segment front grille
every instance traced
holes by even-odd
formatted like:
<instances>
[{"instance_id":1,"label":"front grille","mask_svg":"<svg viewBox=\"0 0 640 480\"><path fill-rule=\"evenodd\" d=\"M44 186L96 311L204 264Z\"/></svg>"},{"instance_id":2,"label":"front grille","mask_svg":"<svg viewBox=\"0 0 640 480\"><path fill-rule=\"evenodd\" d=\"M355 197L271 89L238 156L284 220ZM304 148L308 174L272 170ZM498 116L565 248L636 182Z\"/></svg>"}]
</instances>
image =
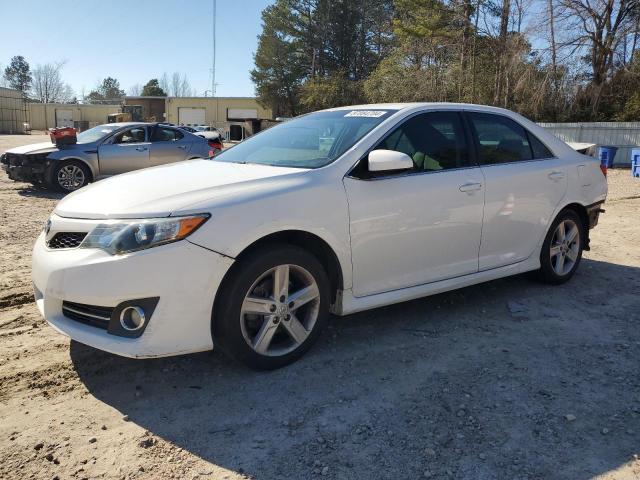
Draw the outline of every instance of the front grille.
<instances>
[{"instance_id":1,"label":"front grille","mask_svg":"<svg viewBox=\"0 0 640 480\"><path fill-rule=\"evenodd\" d=\"M26 155L22 154L6 153L5 163L11 166L21 166L26 165L26 164L28 160Z\"/></svg>"},{"instance_id":2,"label":"front grille","mask_svg":"<svg viewBox=\"0 0 640 480\"><path fill-rule=\"evenodd\" d=\"M109 322L114 309L113 307L109 307L95 306L65 301L63 301L62 310L63 315L68 318L79 322L88 325L104 329L107 330Z\"/></svg>"},{"instance_id":3,"label":"front grille","mask_svg":"<svg viewBox=\"0 0 640 480\"><path fill-rule=\"evenodd\" d=\"M75 248L80 245L87 234L86 232L58 232L47 242L47 246L52 249Z\"/></svg>"}]
</instances>

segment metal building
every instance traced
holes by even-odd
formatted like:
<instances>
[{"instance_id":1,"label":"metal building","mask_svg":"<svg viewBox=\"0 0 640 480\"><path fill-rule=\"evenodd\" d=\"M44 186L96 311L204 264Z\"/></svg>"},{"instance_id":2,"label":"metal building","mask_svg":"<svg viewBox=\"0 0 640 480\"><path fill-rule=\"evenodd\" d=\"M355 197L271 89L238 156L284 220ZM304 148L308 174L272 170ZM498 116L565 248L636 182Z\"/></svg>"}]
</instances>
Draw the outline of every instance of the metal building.
<instances>
[{"instance_id":1,"label":"metal building","mask_svg":"<svg viewBox=\"0 0 640 480\"><path fill-rule=\"evenodd\" d=\"M599 146L614 146L619 149L614 160L614 166L630 166L631 160L631 149L640 147L640 122L580 122L578 123L539 123L539 125L547 129L564 141L591 143L597 144Z\"/></svg>"},{"instance_id":2,"label":"metal building","mask_svg":"<svg viewBox=\"0 0 640 480\"><path fill-rule=\"evenodd\" d=\"M29 123L29 113L27 108L27 104L21 92L18 90L0 87L0 133L7 133L11 134L20 133L25 133L26 129L25 123Z\"/></svg>"},{"instance_id":3,"label":"metal building","mask_svg":"<svg viewBox=\"0 0 640 480\"><path fill-rule=\"evenodd\" d=\"M224 133L226 137L235 140L240 140L260 130L273 119L272 111L260 105L254 97L141 97L125 96L122 103L127 106L141 105L142 117L147 120L156 121L163 121L179 125L209 125L217 128Z\"/></svg>"},{"instance_id":4,"label":"metal building","mask_svg":"<svg viewBox=\"0 0 640 480\"><path fill-rule=\"evenodd\" d=\"M82 131L97 125L107 123L107 115L121 111L121 104L77 104L37 103L29 103L28 108L32 130L45 130L49 128L70 126Z\"/></svg>"}]
</instances>

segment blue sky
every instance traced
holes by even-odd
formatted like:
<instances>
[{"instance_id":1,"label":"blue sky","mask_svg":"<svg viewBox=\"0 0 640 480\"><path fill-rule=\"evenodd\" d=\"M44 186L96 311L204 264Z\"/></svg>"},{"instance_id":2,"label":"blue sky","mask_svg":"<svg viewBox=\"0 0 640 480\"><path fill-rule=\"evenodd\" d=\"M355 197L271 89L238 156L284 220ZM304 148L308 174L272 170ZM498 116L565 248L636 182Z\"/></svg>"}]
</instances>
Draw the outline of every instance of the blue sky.
<instances>
[{"instance_id":1,"label":"blue sky","mask_svg":"<svg viewBox=\"0 0 640 480\"><path fill-rule=\"evenodd\" d=\"M79 95L84 87L87 94L106 76L116 77L125 91L137 83L144 84L151 78L176 71L186 74L193 88L201 95L211 87L211 26L212 0L112 0L108 1L88 0L66 0L59 2L40 0L20 1L0 0L0 16L3 20L0 32L0 63L4 70L13 55L23 55L33 68L37 64L64 60L63 77ZM271 0L217 0L217 40L216 79L218 96L254 96L254 88L249 76L261 26L260 14Z\"/></svg>"}]
</instances>

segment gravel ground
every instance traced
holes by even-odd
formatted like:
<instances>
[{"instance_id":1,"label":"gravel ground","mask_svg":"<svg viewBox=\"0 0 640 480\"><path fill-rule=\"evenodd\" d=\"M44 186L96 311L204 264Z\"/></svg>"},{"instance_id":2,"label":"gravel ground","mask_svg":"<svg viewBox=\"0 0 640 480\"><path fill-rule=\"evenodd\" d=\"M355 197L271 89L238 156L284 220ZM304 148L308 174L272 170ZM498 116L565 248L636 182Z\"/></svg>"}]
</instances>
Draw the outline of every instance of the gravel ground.
<instances>
[{"instance_id":1,"label":"gravel ground","mask_svg":"<svg viewBox=\"0 0 640 480\"><path fill-rule=\"evenodd\" d=\"M329 327L313 350L296 364L276 372L256 373L239 366L217 352L154 360L128 360L86 347L54 332L39 316L32 301L30 281L30 247L59 197L10 180L0 172L0 239L2 243L0 288L0 478L66 478L339 479L532 479L640 479L640 355L640 180L631 179L628 170L609 173L610 196L599 226L593 231L591 247L572 282L556 288L539 284L524 275L329 321ZM0 136L0 151L21 144L47 140L43 137Z\"/></svg>"}]
</instances>

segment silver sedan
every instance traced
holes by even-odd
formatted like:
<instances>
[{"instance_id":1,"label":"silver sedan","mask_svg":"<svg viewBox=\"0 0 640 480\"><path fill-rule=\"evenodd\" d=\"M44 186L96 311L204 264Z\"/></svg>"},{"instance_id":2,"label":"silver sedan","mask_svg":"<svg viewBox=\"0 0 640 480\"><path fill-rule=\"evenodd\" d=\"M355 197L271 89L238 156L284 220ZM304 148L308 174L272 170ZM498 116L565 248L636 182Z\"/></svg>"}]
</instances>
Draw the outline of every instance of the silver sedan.
<instances>
[{"instance_id":1,"label":"silver sedan","mask_svg":"<svg viewBox=\"0 0 640 480\"><path fill-rule=\"evenodd\" d=\"M57 146L49 142L15 148L7 151L1 158L2 165L11 179L18 181L26 181L56 189L63 192L74 191L93 181L113 175L149 167L196 158L210 158L213 154L213 150L206 139L168 125L153 123L127 122L100 125L77 135L77 140L75 144Z\"/></svg>"}]
</instances>

